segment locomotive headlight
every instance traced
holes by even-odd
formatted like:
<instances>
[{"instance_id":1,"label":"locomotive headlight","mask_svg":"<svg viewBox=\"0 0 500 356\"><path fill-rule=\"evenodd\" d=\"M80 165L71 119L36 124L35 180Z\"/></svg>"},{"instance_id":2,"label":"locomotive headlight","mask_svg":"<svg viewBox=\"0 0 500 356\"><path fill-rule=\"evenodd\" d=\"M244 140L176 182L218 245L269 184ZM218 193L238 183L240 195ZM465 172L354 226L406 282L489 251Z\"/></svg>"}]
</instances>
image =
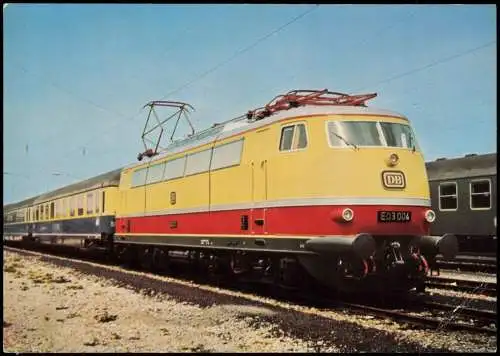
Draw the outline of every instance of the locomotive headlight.
<instances>
[{"instance_id":1,"label":"locomotive headlight","mask_svg":"<svg viewBox=\"0 0 500 356\"><path fill-rule=\"evenodd\" d=\"M396 166L399 162L399 157L396 153L392 153L389 157L387 161L387 164L390 166Z\"/></svg>"},{"instance_id":2,"label":"locomotive headlight","mask_svg":"<svg viewBox=\"0 0 500 356\"><path fill-rule=\"evenodd\" d=\"M353 217L354 217L354 213L351 209L347 208L344 208L342 212L342 216L343 220L347 222L352 221Z\"/></svg>"},{"instance_id":3,"label":"locomotive headlight","mask_svg":"<svg viewBox=\"0 0 500 356\"><path fill-rule=\"evenodd\" d=\"M432 210L427 210L424 215L425 219L428 223L431 223L435 221L436 217L436 215L434 211Z\"/></svg>"}]
</instances>

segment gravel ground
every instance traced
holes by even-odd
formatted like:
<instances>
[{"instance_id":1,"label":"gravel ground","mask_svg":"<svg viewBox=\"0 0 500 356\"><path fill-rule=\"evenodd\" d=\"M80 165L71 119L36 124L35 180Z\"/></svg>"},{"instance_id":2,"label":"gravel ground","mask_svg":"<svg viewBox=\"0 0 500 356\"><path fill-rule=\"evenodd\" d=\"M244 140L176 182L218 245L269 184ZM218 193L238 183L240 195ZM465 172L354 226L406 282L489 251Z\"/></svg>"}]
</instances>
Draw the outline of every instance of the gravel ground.
<instances>
[{"instance_id":1,"label":"gravel ground","mask_svg":"<svg viewBox=\"0 0 500 356\"><path fill-rule=\"evenodd\" d=\"M202 351L223 352L309 352L313 351L334 352L376 351L383 352L435 352L444 351L467 352L496 352L496 337L455 332L411 330L390 320L379 320L369 316L354 316L338 311L326 311L296 306L234 292L222 291L215 287L197 286L191 283L175 281L167 277L157 277L168 292L154 295L147 288L140 293L131 289L123 282L119 285L111 279L44 262L38 257L29 257L4 250L4 352L134 352L145 351L198 352ZM140 279L146 274L136 272L129 278Z\"/></svg>"}]
</instances>

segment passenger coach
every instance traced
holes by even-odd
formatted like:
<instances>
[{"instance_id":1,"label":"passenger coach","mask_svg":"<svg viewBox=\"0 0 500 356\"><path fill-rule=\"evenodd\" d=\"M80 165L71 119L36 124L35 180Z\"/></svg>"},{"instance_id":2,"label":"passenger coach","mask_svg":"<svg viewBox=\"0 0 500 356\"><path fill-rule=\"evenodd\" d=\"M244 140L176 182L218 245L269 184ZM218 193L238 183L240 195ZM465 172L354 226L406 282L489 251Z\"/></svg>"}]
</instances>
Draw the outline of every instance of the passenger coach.
<instances>
[{"instance_id":1,"label":"passenger coach","mask_svg":"<svg viewBox=\"0 0 500 356\"><path fill-rule=\"evenodd\" d=\"M4 236L12 237L19 236L25 239L51 243L61 243L82 246L88 246L95 243L102 244L102 241L110 241L114 232L114 227L120 170L115 170L38 196L14 205L8 205L4 207Z\"/></svg>"},{"instance_id":2,"label":"passenger coach","mask_svg":"<svg viewBox=\"0 0 500 356\"><path fill-rule=\"evenodd\" d=\"M431 193L433 209L436 213L436 221L431 228L432 234L452 233L457 236L461 252L465 253L470 252L480 253L486 255L496 254L497 246L496 232L497 228L497 157L496 153L482 155L472 154L461 157L449 159L442 158L426 164Z\"/></svg>"}]
</instances>

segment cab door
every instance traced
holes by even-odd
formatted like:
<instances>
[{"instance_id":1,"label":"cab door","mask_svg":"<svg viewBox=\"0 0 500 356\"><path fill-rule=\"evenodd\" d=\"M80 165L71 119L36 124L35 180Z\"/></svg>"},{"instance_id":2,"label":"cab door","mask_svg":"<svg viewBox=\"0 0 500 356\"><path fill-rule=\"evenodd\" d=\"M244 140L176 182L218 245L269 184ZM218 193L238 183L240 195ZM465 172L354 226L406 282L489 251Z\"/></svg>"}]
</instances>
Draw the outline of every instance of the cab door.
<instances>
[{"instance_id":1,"label":"cab door","mask_svg":"<svg viewBox=\"0 0 500 356\"><path fill-rule=\"evenodd\" d=\"M268 199L269 165L269 161L265 154L266 150L262 150L257 154L255 155L256 159L251 161L252 181L252 206L250 220L250 229L251 234L267 234L266 221L267 208L265 206ZM266 128L267 129L259 130L256 133L257 142L263 144L270 133L270 130Z\"/></svg>"},{"instance_id":2,"label":"cab door","mask_svg":"<svg viewBox=\"0 0 500 356\"><path fill-rule=\"evenodd\" d=\"M264 160L256 160L251 163L252 169L253 192L252 197L253 206L251 210L251 227L250 229L252 234L264 234L266 231L266 207L263 206L267 200L267 182L268 162L265 158Z\"/></svg>"}]
</instances>

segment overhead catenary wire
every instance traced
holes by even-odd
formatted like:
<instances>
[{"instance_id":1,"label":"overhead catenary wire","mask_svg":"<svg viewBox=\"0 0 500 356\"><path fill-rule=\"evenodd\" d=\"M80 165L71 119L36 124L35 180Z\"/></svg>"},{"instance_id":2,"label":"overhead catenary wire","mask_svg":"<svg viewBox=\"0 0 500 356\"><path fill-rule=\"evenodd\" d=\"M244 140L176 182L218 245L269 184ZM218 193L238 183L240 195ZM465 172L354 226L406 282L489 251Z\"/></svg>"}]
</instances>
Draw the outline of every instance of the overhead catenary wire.
<instances>
[{"instance_id":1,"label":"overhead catenary wire","mask_svg":"<svg viewBox=\"0 0 500 356\"><path fill-rule=\"evenodd\" d=\"M292 19L286 23L275 29L269 33L261 37L251 44L237 51L231 56L227 59L219 63L201 74L193 79L182 85L176 89L170 92L159 100L163 100L187 87L199 80L210 74L233 60L237 57L253 48L273 35L281 31L295 22L304 17L319 7L319 4L317 4Z\"/></svg>"},{"instance_id":2,"label":"overhead catenary wire","mask_svg":"<svg viewBox=\"0 0 500 356\"><path fill-rule=\"evenodd\" d=\"M227 59L219 63L205 72L170 92L159 100L163 100L196 82L230 62L242 54L248 51L273 35L281 31L295 22L304 17L319 7L319 5L315 5L308 9L267 34L261 37L249 45L237 51ZM106 130L100 131L98 135L95 135L82 146L87 146L94 140L99 137L112 131L117 126L121 124L125 121L130 121L136 118L141 113L143 108L141 107L137 113L125 119L118 120ZM78 148L72 148L74 149L67 150L64 155L60 158L61 160L69 156L69 154L76 150ZM100 155L101 158L104 155Z\"/></svg>"},{"instance_id":3,"label":"overhead catenary wire","mask_svg":"<svg viewBox=\"0 0 500 356\"><path fill-rule=\"evenodd\" d=\"M53 87L60 91L65 93L100 110L105 111L114 115L122 117L126 117L126 115L114 110L103 106L70 90L39 74L33 72L22 65L18 63L13 63L18 67L24 72L29 75L35 76L45 81L48 85ZM62 134L64 130L60 130L44 139L39 143L35 144L31 143L31 146L40 146L46 142L50 141L54 139ZM76 148L77 149L81 149L81 146Z\"/></svg>"},{"instance_id":4,"label":"overhead catenary wire","mask_svg":"<svg viewBox=\"0 0 500 356\"><path fill-rule=\"evenodd\" d=\"M414 74L421 71L428 69L443 63L448 62L466 55L477 51L490 46L496 43L496 40L494 40L468 50L463 51L448 57L443 58L430 63L420 67L415 68L409 71L401 73L378 82L369 86L367 86L354 90L353 93L368 89L374 88L382 84L385 84L403 77Z\"/></svg>"}]
</instances>

